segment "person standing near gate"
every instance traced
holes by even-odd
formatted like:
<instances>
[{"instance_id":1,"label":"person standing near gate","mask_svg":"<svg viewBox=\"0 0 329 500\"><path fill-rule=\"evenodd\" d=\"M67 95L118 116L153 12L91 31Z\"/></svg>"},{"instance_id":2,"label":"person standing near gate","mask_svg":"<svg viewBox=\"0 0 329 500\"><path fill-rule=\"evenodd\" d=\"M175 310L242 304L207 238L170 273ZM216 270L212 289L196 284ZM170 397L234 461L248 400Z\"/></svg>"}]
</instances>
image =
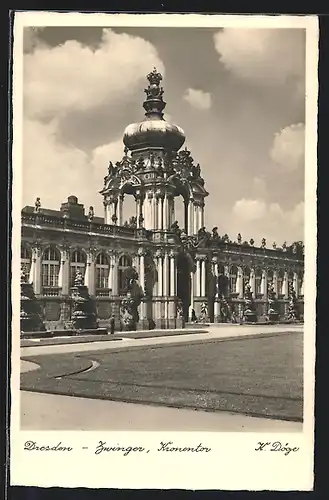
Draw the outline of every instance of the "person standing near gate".
<instances>
[{"instance_id":1,"label":"person standing near gate","mask_svg":"<svg viewBox=\"0 0 329 500\"><path fill-rule=\"evenodd\" d=\"M114 334L115 330L115 317L113 313L110 318L110 334Z\"/></svg>"}]
</instances>

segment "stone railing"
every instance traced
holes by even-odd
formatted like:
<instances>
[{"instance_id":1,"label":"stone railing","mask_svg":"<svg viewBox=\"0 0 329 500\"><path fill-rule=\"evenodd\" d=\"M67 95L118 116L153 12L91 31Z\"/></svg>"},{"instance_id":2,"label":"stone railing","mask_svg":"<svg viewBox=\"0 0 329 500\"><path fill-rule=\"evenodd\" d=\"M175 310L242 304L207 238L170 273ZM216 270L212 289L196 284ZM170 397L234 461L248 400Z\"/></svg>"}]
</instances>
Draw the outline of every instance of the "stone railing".
<instances>
[{"instance_id":1,"label":"stone railing","mask_svg":"<svg viewBox=\"0 0 329 500\"><path fill-rule=\"evenodd\" d=\"M42 286L42 295L50 297L51 296L59 296L61 292L61 288L59 287Z\"/></svg>"},{"instance_id":2,"label":"stone railing","mask_svg":"<svg viewBox=\"0 0 329 500\"><path fill-rule=\"evenodd\" d=\"M52 229L58 229L77 232L96 233L96 234L114 236L134 238L138 239L145 238L151 239L152 235L144 228L134 228L123 226L118 226L99 223L86 220L71 219L38 213L31 214L22 212L21 217L22 226L27 227L32 226L37 228Z\"/></svg>"}]
</instances>

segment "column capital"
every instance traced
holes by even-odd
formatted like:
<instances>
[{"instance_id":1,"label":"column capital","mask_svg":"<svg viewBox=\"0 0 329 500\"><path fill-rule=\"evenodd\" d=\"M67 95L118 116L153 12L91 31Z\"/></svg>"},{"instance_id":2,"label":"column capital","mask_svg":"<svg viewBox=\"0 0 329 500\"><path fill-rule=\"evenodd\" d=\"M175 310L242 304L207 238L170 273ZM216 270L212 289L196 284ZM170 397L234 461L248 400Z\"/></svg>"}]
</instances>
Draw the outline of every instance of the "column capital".
<instances>
[{"instance_id":1,"label":"column capital","mask_svg":"<svg viewBox=\"0 0 329 500\"><path fill-rule=\"evenodd\" d=\"M155 256L158 258L160 258L164 256L164 251L161 249L157 249L155 253Z\"/></svg>"},{"instance_id":2,"label":"column capital","mask_svg":"<svg viewBox=\"0 0 329 500\"><path fill-rule=\"evenodd\" d=\"M142 256L144 256L145 257L147 253L146 249L145 249L141 247L139 249L138 247L137 254L137 255L141 257Z\"/></svg>"},{"instance_id":3,"label":"column capital","mask_svg":"<svg viewBox=\"0 0 329 500\"><path fill-rule=\"evenodd\" d=\"M178 252L176 250L170 249L168 253L169 253L170 258L176 258L178 254Z\"/></svg>"}]
</instances>

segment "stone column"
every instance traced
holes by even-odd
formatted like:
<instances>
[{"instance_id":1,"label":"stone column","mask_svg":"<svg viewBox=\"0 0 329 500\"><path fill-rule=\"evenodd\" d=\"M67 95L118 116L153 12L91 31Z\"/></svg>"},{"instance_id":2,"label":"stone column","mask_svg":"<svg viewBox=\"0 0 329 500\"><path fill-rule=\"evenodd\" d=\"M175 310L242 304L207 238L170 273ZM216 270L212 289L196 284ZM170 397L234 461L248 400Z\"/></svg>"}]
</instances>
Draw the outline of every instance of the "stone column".
<instances>
[{"instance_id":1,"label":"stone column","mask_svg":"<svg viewBox=\"0 0 329 500\"><path fill-rule=\"evenodd\" d=\"M170 274L169 293L170 297L169 302L168 313L168 317L171 321L171 325L176 326L173 324L176 317L176 305L175 301L176 297L176 267L175 252L172 251L170 254L169 264L170 268Z\"/></svg>"},{"instance_id":2,"label":"stone column","mask_svg":"<svg viewBox=\"0 0 329 500\"><path fill-rule=\"evenodd\" d=\"M212 270L215 281L216 286L215 290L214 311L214 323L218 323L220 320L220 301L218 285L219 269L217 259L213 259L212 262Z\"/></svg>"},{"instance_id":3,"label":"stone column","mask_svg":"<svg viewBox=\"0 0 329 500\"><path fill-rule=\"evenodd\" d=\"M243 271L241 267L240 266L238 267L237 276L236 291L238 294L238 298L241 299L243 298Z\"/></svg>"},{"instance_id":4,"label":"stone column","mask_svg":"<svg viewBox=\"0 0 329 500\"><path fill-rule=\"evenodd\" d=\"M169 202L167 194L164 194L164 197L162 201L162 208L163 206L162 215L162 229L164 230L168 230L169 228L169 221L170 217L169 210L169 206L168 202Z\"/></svg>"},{"instance_id":5,"label":"stone column","mask_svg":"<svg viewBox=\"0 0 329 500\"><path fill-rule=\"evenodd\" d=\"M224 264L224 274L227 279L228 285L226 288L226 297L228 297L230 293L230 267L227 263L225 266Z\"/></svg>"},{"instance_id":6,"label":"stone column","mask_svg":"<svg viewBox=\"0 0 329 500\"><path fill-rule=\"evenodd\" d=\"M204 259L202 259L201 262L201 295L203 298L206 297L206 263Z\"/></svg>"},{"instance_id":7,"label":"stone column","mask_svg":"<svg viewBox=\"0 0 329 500\"><path fill-rule=\"evenodd\" d=\"M194 233L194 210L193 199L190 199L188 205L188 235L193 235Z\"/></svg>"},{"instance_id":8,"label":"stone column","mask_svg":"<svg viewBox=\"0 0 329 500\"><path fill-rule=\"evenodd\" d=\"M118 255L115 253L113 253L112 256L112 288L112 296L118 296L119 291L118 290Z\"/></svg>"},{"instance_id":9,"label":"stone column","mask_svg":"<svg viewBox=\"0 0 329 500\"><path fill-rule=\"evenodd\" d=\"M139 260L139 283L142 289L142 290L144 294L145 288L145 254L143 249L142 248L138 250ZM147 319L146 316L146 304L144 300L144 298L142 298L139 317L140 317L140 321L143 321Z\"/></svg>"},{"instance_id":10,"label":"stone column","mask_svg":"<svg viewBox=\"0 0 329 500\"><path fill-rule=\"evenodd\" d=\"M293 279L293 287L295 291L297 299L299 296L299 289L298 276L297 272L294 272Z\"/></svg>"},{"instance_id":11,"label":"stone column","mask_svg":"<svg viewBox=\"0 0 329 500\"><path fill-rule=\"evenodd\" d=\"M113 254L110 254L109 257L109 264L108 283L108 288L110 289L111 293L112 296L113 292L113 281L114 267L114 263Z\"/></svg>"},{"instance_id":12,"label":"stone column","mask_svg":"<svg viewBox=\"0 0 329 500\"><path fill-rule=\"evenodd\" d=\"M251 291L253 295L252 296L254 300L256 297L256 280L255 269L251 269L250 274L250 281L249 283L251 287Z\"/></svg>"},{"instance_id":13,"label":"stone column","mask_svg":"<svg viewBox=\"0 0 329 500\"><path fill-rule=\"evenodd\" d=\"M69 254L67 250L65 249L61 249L61 261L59 277L58 283L61 290L62 295L69 295Z\"/></svg>"},{"instance_id":14,"label":"stone column","mask_svg":"<svg viewBox=\"0 0 329 500\"><path fill-rule=\"evenodd\" d=\"M123 211L124 195L122 194L120 194L118 200L118 225L121 226L122 226L124 221L123 220Z\"/></svg>"},{"instance_id":15,"label":"stone column","mask_svg":"<svg viewBox=\"0 0 329 500\"><path fill-rule=\"evenodd\" d=\"M288 272L286 271L284 272L283 285L282 291L284 295L285 300L286 299L288 299L289 292L288 289Z\"/></svg>"},{"instance_id":16,"label":"stone column","mask_svg":"<svg viewBox=\"0 0 329 500\"><path fill-rule=\"evenodd\" d=\"M203 201L200 207L200 211L201 219L200 226L203 227L205 226L205 222L204 211L205 203L204 205Z\"/></svg>"},{"instance_id":17,"label":"stone column","mask_svg":"<svg viewBox=\"0 0 329 500\"><path fill-rule=\"evenodd\" d=\"M145 219L141 225L139 219L140 215L142 215L144 219L143 210L144 198L142 194L140 194L137 200L138 208L139 206L137 220L138 227L143 227L145 224Z\"/></svg>"},{"instance_id":18,"label":"stone column","mask_svg":"<svg viewBox=\"0 0 329 500\"><path fill-rule=\"evenodd\" d=\"M41 293L41 265L42 252L40 247L36 246L32 248L32 255L31 266L29 275L29 279L30 281L33 285L33 289L36 296L39 296Z\"/></svg>"},{"instance_id":19,"label":"stone column","mask_svg":"<svg viewBox=\"0 0 329 500\"><path fill-rule=\"evenodd\" d=\"M198 225L198 207L196 203L194 203L193 206L193 234L197 234L199 228Z\"/></svg>"},{"instance_id":20,"label":"stone column","mask_svg":"<svg viewBox=\"0 0 329 500\"><path fill-rule=\"evenodd\" d=\"M168 252L166 251L164 256L163 269L163 294L165 297L164 311L164 315L165 319L168 319L169 314L168 299L170 291L169 272L169 259Z\"/></svg>"},{"instance_id":21,"label":"stone column","mask_svg":"<svg viewBox=\"0 0 329 500\"><path fill-rule=\"evenodd\" d=\"M263 299L265 299L266 301L267 295L267 271L265 270L263 270L262 273L261 290L262 295L263 293Z\"/></svg>"},{"instance_id":22,"label":"stone column","mask_svg":"<svg viewBox=\"0 0 329 500\"><path fill-rule=\"evenodd\" d=\"M196 297L200 297L201 295L201 266L200 259L197 259L196 262L196 275L195 273L196 288L195 293L196 291Z\"/></svg>"},{"instance_id":23,"label":"stone column","mask_svg":"<svg viewBox=\"0 0 329 500\"><path fill-rule=\"evenodd\" d=\"M87 255L87 261L85 271L85 277L84 284L88 287L88 291L90 296L95 296L95 261L94 256L90 251Z\"/></svg>"},{"instance_id":24,"label":"stone column","mask_svg":"<svg viewBox=\"0 0 329 500\"><path fill-rule=\"evenodd\" d=\"M300 290L300 295L303 296L304 296L304 285L305 277L305 273L303 273L303 274Z\"/></svg>"},{"instance_id":25,"label":"stone column","mask_svg":"<svg viewBox=\"0 0 329 500\"><path fill-rule=\"evenodd\" d=\"M191 320L192 316L192 309L194 309L194 298L195 284L196 274L195 274L192 272L191 271L190 278L191 287L190 294L190 299L189 316L189 320Z\"/></svg>"},{"instance_id":26,"label":"stone column","mask_svg":"<svg viewBox=\"0 0 329 500\"><path fill-rule=\"evenodd\" d=\"M152 303L153 319L155 322L158 317L158 299L159 281L160 277L159 276L159 258L156 254L154 257L154 262L156 270L156 279L153 285L153 299Z\"/></svg>"},{"instance_id":27,"label":"stone column","mask_svg":"<svg viewBox=\"0 0 329 500\"><path fill-rule=\"evenodd\" d=\"M278 297L278 273L275 269L273 272L273 282L274 292L275 292L277 299Z\"/></svg>"}]
</instances>

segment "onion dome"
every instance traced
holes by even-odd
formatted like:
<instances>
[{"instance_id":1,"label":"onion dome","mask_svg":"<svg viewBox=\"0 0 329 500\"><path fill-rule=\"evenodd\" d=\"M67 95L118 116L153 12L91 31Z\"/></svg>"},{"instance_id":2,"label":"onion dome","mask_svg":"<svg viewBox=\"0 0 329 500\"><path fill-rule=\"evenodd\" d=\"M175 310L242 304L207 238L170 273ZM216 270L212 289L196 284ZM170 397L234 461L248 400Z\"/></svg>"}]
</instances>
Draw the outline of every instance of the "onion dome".
<instances>
[{"instance_id":1,"label":"onion dome","mask_svg":"<svg viewBox=\"0 0 329 500\"><path fill-rule=\"evenodd\" d=\"M184 131L176 125L168 123L163 117L163 111L166 105L163 99L163 88L159 86L163 76L154 69L147 77L149 83L148 87L145 91L147 97L143 104L145 111L146 111L144 121L128 125L125 130L123 140L126 147L133 151L149 148L161 148L171 152L179 150L184 143L185 139Z\"/></svg>"}]
</instances>

